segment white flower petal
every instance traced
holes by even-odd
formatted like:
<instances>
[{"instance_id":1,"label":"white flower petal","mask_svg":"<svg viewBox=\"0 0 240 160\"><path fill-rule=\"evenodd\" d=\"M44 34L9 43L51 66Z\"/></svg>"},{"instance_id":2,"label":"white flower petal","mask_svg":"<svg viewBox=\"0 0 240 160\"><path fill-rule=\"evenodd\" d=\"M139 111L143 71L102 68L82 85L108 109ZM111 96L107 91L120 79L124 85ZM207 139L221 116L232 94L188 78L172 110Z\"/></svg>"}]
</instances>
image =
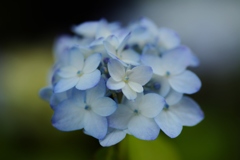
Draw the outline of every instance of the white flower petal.
<instances>
[{"instance_id":1,"label":"white flower petal","mask_svg":"<svg viewBox=\"0 0 240 160\"><path fill-rule=\"evenodd\" d=\"M127 49L120 53L121 55L121 60L126 63L128 64L135 65L139 65L140 57L140 55L138 53L131 49Z\"/></svg>"},{"instance_id":2,"label":"white flower petal","mask_svg":"<svg viewBox=\"0 0 240 160\"><path fill-rule=\"evenodd\" d=\"M172 112L179 118L182 125L187 126L193 126L197 124L204 119L204 114L199 106L195 101L188 97L183 97L181 101L175 105L173 106L169 106L172 108Z\"/></svg>"},{"instance_id":3,"label":"white flower petal","mask_svg":"<svg viewBox=\"0 0 240 160\"><path fill-rule=\"evenodd\" d=\"M105 97L104 96L106 92L106 88L105 81L102 79L100 79L99 83L94 87L86 91L86 100L87 104L91 104L93 102L97 99L101 97Z\"/></svg>"},{"instance_id":4,"label":"white flower petal","mask_svg":"<svg viewBox=\"0 0 240 160\"><path fill-rule=\"evenodd\" d=\"M124 78L125 73L125 69L123 65L118 61L114 59L110 59L108 63L108 70L110 74L110 75L115 81L119 81L122 80L123 76Z\"/></svg>"},{"instance_id":5,"label":"white flower petal","mask_svg":"<svg viewBox=\"0 0 240 160\"><path fill-rule=\"evenodd\" d=\"M94 37L96 33L96 31L99 25L99 22L97 21L89 21L73 27L73 29L72 29L74 33L88 37Z\"/></svg>"},{"instance_id":6,"label":"white flower petal","mask_svg":"<svg viewBox=\"0 0 240 160\"><path fill-rule=\"evenodd\" d=\"M159 39L159 44L163 50L163 51L172 49L180 45L180 39L176 32L173 31L173 30L166 28L160 28L158 33Z\"/></svg>"},{"instance_id":7,"label":"white flower petal","mask_svg":"<svg viewBox=\"0 0 240 160\"><path fill-rule=\"evenodd\" d=\"M98 54L94 54L88 57L85 61L84 68L83 66L83 71L84 73L88 73L92 72L97 69L97 68L99 65L101 61L102 56L101 55L100 53L96 53Z\"/></svg>"},{"instance_id":8,"label":"white flower petal","mask_svg":"<svg viewBox=\"0 0 240 160\"><path fill-rule=\"evenodd\" d=\"M178 75L174 76L170 76L169 78L169 82L172 88L178 92L183 93L191 94L196 92L200 89L201 85L201 81L200 80L196 75L196 74L190 71L187 70L182 73Z\"/></svg>"},{"instance_id":9,"label":"white flower petal","mask_svg":"<svg viewBox=\"0 0 240 160\"><path fill-rule=\"evenodd\" d=\"M104 139L100 140L99 141L101 145L101 146L106 147L114 145L118 143L125 138L126 134L127 133L122 130L112 129L111 129Z\"/></svg>"},{"instance_id":10,"label":"white flower petal","mask_svg":"<svg viewBox=\"0 0 240 160\"><path fill-rule=\"evenodd\" d=\"M140 20L140 25L146 27L150 32L153 36L156 36L158 32L158 28L156 24L151 20L148 18L145 17Z\"/></svg>"},{"instance_id":11,"label":"white flower petal","mask_svg":"<svg viewBox=\"0 0 240 160\"><path fill-rule=\"evenodd\" d=\"M136 66L138 67L134 67L131 71L128 76L129 76L129 80L140 84L143 85L145 85L152 77L153 72L151 67L147 66Z\"/></svg>"},{"instance_id":12,"label":"white flower petal","mask_svg":"<svg viewBox=\"0 0 240 160\"><path fill-rule=\"evenodd\" d=\"M99 70L94 70L96 71L87 74L83 74L80 78L79 76L79 80L76 86L76 88L80 90L84 90L89 89L93 87L99 82L101 74Z\"/></svg>"},{"instance_id":13,"label":"white flower petal","mask_svg":"<svg viewBox=\"0 0 240 160\"><path fill-rule=\"evenodd\" d=\"M141 103L139 104L139 108L141 112L141 114L145 116L145 117L152 118L156 117L161 111L166 103L165 102L164 98L161 96L157 94L153 93L149 93L149 94L144 95L141 100Z\"/></svg>"},{"instance_id":14,"label":"white flower petal","mask_svg":"<svg viewBox=\"0 0 240 160\"><path fill-rule=\"evenodd\" d=\"M161 87L159 93L159 94L164 97L168 94L171 88L169 83L167 79L166 78L162 78L160 82Z\"/></svg>"},{"instance_id":15,"label":"white flower petal","mask_svg":"<svg viewBox=\"0 0 240 160\"><path fill-rule=\"evenodd\" d=\"M198 57L195 57L197 56L193 54L191 50L187 47L182 45L182 46L177 47L180 49L178 50L184 50L184 54L186 54L186 56L184 57L188 58L188 62L187 65L196 67L197 66L198 66L200 62L199 61Z\"/></svg>"},{"instance_id":16,"label":"white flower petal","mask_svg":"<svg viewBox=\"0 0 240 160\"><path fill-rule=\"evenodd\" d=\"M147 118L143 116L138 115L133 117L132 117L128 125L128 129L131 134L140 139L145 140L153 140L157 138L160 131L160 129L154 120L152 119Z\"/></svg>"},{"instance_id":17,"label":"white flower petal","mask_svg":"<svg viewBox=\"0 0 240 160\"><path fill-rule=\"evenodd\" d=\"M110 35L111 33L110 26L109 28L108 23L105 19L101 19L99 22L99 26L98 26L96 34L96 38L102 37L106 37Z\"/></svg>"},{"instance_id":18,"label":"white flower petal","mask_svg":"<svg viewBox=\"0 0 240 160\"><path fill-rule=\"evenodd\" d=\"M107 120L106 117L104 117L100 116L95 113L91 111L87 111L85 112L84 121L84 128L88 134L98 139L102 139L106 136L107 132L107 128L108 128L107 124Z\"/></svg>"},{"instance_id":19,"label":"white flower petal","mask_svg":"<svg viewBox=\"0 0 240 160\"><path fill-rule=\"evenodd\" d=\"M164 97L166 97L166 96L169 92L171 88L167 78L165 77L159 76L155 76L153 77L154 81L155 81L160 84L159 94Z\"/></svg>"},{"instance_id":20,"label":"white flower petal","mask_svg":"<svg viewBox=\"0 0 240 160\"><path fill-rule=\"evenodd\" d=\"M77 104L73 102L76 102L72 99L68 99L59 104L54 111L54 114L52 118L52 125L56 128L63 131L71 131L81 129L84 127L84 112L85 114L84 108L78 106L80 105Z\"/></svg>"},{"instance_id":21,"label":"white flower petal","mask_svg":"<svg viewBox=\"0 0 240 160\"><path fill-rule=\"evenodd\" d=\"M163 110L156 118L155 116L155 120L158 125L162 131L170 137L173 138L177 137L181 132L182 130L182 126L181 122L178 118L178 117L173 114L170 110Z\"/></svg>"},{"instance_id":22,"label":"white flower petal","mask_svg":"<svg viewBox=\"0 0 240 160\"><path fill-rule=\"evenodd\" d=\"M82 70L84 63L84 56L81 52L78 47L72 47L69 52L69 64L70 66L74 66L77 70Z\"/></svg>"},{"instance_id":23,"label":"white flower petal","mask_svg":"<svg viewBox=\"0 0 240 160\"><path fill-rule=\"evenodd\" d=\"M91 107L93 111L97 114L101 116L108 116L112 114L117 108L117 105L115 101L114 102L111 98L105 97L101 97L103 98L99 98L95 100L95 101L91 103Z\"/></svg>"},{"instance_id":24,"label":"white flower petal","mask_svg":"<svg viewBox=\"0 0 240 160\"><path fill-rule=\"evenodd\" d=\"M106 50L109 55L110 56L115 59L116 59L117 55L116 48L113 46L107 41L103 41L104 46Z\"/></svg>"},{"instance_id":25,"label":"white flower petal","mask_svg":"<svg viewBox=\"0 0 240 160\"><path fill-rule=\"evenodd\" d=\"M107 37L106 41L109 42L112 47L116 49L115 50L116 52L117 48L119 45L120 44L118 38L116 36L112 35L111 35Z\"/></svg>"},{"instance_id":26,"label":"white flower petal","mask_svg":"<svg viewBox=\"0 0 240 160\"><path fill-rule=\"evenodd\" d=\"M182 98L183 94L175 91L176 90L171 89L167 96L166 95L165 99L168 105L173 105L180 101Z\"/></svg>"},{"instance_id":27,"label":"white flower petal","mask_svg":"<svg viewBox=\"0 0 240 160\"><path fill-rule=\"evenodd\" d=\"M137 93L133 90L130 88L128 84L126 84L122 89L123 94L127 97L127 99L133 100L134 99L137 97Z\"/></svg>"},{"instance_id":28,"label":"white flower petal","mask_svg":"<svg viewBox=\"0 0 240 160\"><path fill-rule=\"evenodd\" d=\"M126 45L131 35L131 33L128 33L121 43L119 45L117 49L119 54L120 53L121 53L123 49Z\"/></svg>"},{"instance_id":29,"label":"white flower petal","mask_svg":"<svg viewBox=\"0 0 240 160\"><path fill-rule=\"evenodd\" d=\"M154 74L161 75L161 76L165 75L166 71L165 68L162 67L162 63L161 59L158 56L154 55L144 54L141 56L141 60L144 65L149 66L152 68Z\"/></svg>"},{"instance_id":30,"label":"white flower petal","mask_svg":"<svg viewBox=\"0 0 240 160\"><path fill-rule=\"evenodd\" d=\"M67 67L63 67L59 69L58 74L60 77L65 78L71 78L76 76L78 71L75 67L71 66L65 66Z\"/></svg>"},{"instance_id":31,"label":"white flower petal","mask_svg":"<svg viewBox=\"0 0 240 160\"><path fill-rule=\"evenodd\" d=\"M128 84L132 90L139 93L143 92L143 88L142 85L138 84L140 83L134 83L136 82L129 81Z\"/></svg>"},{"instance_id":32,"label":"white flower petal","mask_svg":"<svg viewBox=\"0 0 240 160\"><path fill-rule=\"evenodd\" d=\"M78 83L79 79L79 77L75 77L73 78L61 79L58 81L54 87L54 93L58 93L68 90L72 88Z\"/></svg>"},{"instance_id":33,"label":"white flower petal","mask_svg":"<svg viewBox=\"0 0 240 160\"><path fill-rule=\"evenodd\" d=\"M180 46L176 48L172 50L171 50L163 55L162 60L162 64L166 71L170 72L170 74L175 75L180 73L184 71L189 64L189 59L190 59L189 55L188 51L189 52L188 48L183 46Z\"/></svg>"},{"instance_id":34,"label":"white flower petal","mask_svg":"<svg viewBox=\"0 0 240 160\"><path fill-rule=\"evenodd\" d=\"M119 104L116 111L111 115L108 117L109 127L110 127L118 129L127 129L127 124L128 126L129 121L133 115L134 112L127 106L122 104Z\"/></svg>"},{"instance_id":35,"label":"white flower petal","mask_svg":"<svg viewBox=\"0 0 240 160\"><path fill-rule=\"evenodd\" d=\"M122 81L116 81L111 77L110 77L107 82L107 87L112 90L117 90L122 89L125 85L126 84Z\"/></svg>"}]
</instances>

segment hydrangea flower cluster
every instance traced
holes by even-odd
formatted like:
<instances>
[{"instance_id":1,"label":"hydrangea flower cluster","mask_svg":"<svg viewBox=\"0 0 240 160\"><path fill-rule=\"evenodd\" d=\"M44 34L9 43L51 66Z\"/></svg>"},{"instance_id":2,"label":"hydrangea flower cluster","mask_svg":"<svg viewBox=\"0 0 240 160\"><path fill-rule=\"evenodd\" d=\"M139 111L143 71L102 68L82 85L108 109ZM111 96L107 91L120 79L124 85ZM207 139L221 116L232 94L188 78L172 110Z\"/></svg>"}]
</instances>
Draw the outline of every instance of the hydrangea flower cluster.
<instances>
[{"instance_id":1,"label":"hydrangea flower cluster","mask_svg":"<svg viewBox=\"0 0 240 160\"><path fill-rule=\"evenodd\" d=\"M143 140L153 140L157 138L161 130L167 135L172 138L177 137L182 130L183 126L193 126L199 123L205 117L198 104L192 99L184 95L196 93L201 88L201 82L195 73L186 68L198 66L199 62L197 58L188 47L182 45L178 36L173 30L166 28L158 28L149 18L142 18L126 27L121 27L118 22L109 23L105 20L85 22L72 28L76 36L62 36L57 40L54 53L55 59L55 63L51 72L51 84L40 91L40 95L43 99L48 101L54 112L52 119L52 125L56 128L62 131L70 131L83 129L86 134L98 139L102 146L111 146L123 140L127 133Z\"/></svg>"}]
</instances>

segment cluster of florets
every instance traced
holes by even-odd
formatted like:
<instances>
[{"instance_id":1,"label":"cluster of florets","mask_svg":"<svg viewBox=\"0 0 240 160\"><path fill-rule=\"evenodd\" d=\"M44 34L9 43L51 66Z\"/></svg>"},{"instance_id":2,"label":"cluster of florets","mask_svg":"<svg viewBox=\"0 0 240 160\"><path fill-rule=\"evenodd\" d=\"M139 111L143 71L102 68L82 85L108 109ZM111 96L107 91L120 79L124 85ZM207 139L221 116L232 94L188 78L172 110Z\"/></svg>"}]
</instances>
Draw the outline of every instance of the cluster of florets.
<instances>
[{"instance_id":1,"label":"cluster of florets","mask_svg":"<svg viewBox=\"0 0 240 160\"><path fill-rule=\"evenodd\" d=\"M202 120L204 115L199 106L196 102L183 94L192 94L198 91L201 86L201 82L195 74L186 68L190 66L194 67L198 65L198 60L188 47L182 45L178 36L173 30L165 28L159 28L150 20L146 18L142 18L126 27L120 27L120 23L109 23L105 20L86 22L73 27L72 29L76 36L63 36L58 39L55 46L55 63L51 73L51 85L42 89L40 92L41 97L49 102L54 112L52 119L52 125L56 128L62 131L70 131L83 129L86 134L98 139L102 146L111 146L121 141L128 134L143 140L153 140L157 138L161 130L167 135L172 138L177 137L180 133L183 126L194 126Z\"/></svg>"}]
</instances>

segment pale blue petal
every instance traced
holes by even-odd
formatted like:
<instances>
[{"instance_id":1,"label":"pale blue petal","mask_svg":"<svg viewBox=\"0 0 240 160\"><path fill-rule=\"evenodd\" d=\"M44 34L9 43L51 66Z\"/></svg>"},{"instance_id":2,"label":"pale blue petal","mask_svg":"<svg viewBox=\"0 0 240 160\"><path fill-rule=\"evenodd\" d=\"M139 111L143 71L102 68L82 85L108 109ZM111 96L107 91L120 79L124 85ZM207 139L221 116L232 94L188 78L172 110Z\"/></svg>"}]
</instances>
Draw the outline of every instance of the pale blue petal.
<instances>
[{"instance_id":1,"label":"pale blue petal","mask_svg":"<svg viewBox=\"0 0 240 160\"><path fill-rule=\"evenodd\" d=\"M65 66L67 67L63 67L59 69L58 74L60 77L65 78L71 78L76 76L78 71L75 67L71 66Z\"/></svg>"},{"instance_id":2,"label":"pale blue petal","mask_svg":"<svg viewBox=\"0 0 240 160\"><path fill-rule=\"evenodd\" d=\"M93 52L90 48L86 47L78 47L80 52L84 55L85 58L88 57L93 54Z\"/></svg>"},{"instance_id":3,"label":"pale blue petal","mask_svg":"<svg viewBox=\"0 0 240 160\"><path fill-rule=\"evenodd\" d=\"M139 104L139 108L141 112L141 114L145 116L145 117L152 118L156 117L161 111L166 103L165 104L165 99L161 96L157 94L153 93L149 93L149 94L144 95L141 100L141 103Z\"/></svg>"},{"instance_id":4,"label":"pale blue petal","mask_svg":"<svg viewBox=\"0 0 240 160\"><path fill-rule=\"evenodd\" d=\"M86 22L76 26L74 26L72 30L77 34L82 35L88 37L94 37L96 33L96 31L99 25L99 22L97 21L88 21L90 22Z\"/></svg>"},{"instance_id":5,"label":"pale blue petal","mask_svg":"<svg viewBox=\"0 0 240 160\"><path fill-rule=\"evenodd\" d=\"M101 75L100 71L98 70L94 70L96 71L87 74L83 74L80 78L79 76L79 80L76 86L76 88L80 90L84 90L89 89L95 86L99 82Z\"/></svg>"},{"instance_id":6,"label":"pale blue petal","mask_svg":"<svg viewBox=\"0 0 240 160\"><path fill-rule=\"evenodd\" d=\"M136 66L138 67L134 67L129 74L129 80L140 84L143 85L145 85L152 77L153 72L151 67L147 66Z\"/></svg>"},{"instance_id":7,"label":"pale blue petal","mask_svg":"<svg viewBox=\"0 0 240 160\"><path fill-rule=\"evenodd\" d=\"M106 88L105 81L101 78L98 84L94 87L86 91L86 101L89 105L90 104L97 99L101 97L105 97L104 96L106 92Z\"/></svg>"},{"instance_id":8,"label":"pale blue petal","mask_svg":"<svg viewBox=\"0 0 240 160\"><path fill-rule=\"evenodd\" d=\"M107 82L107 87L112 90L117 90L122 89L125 85L126 84L122 81L116 81L111 77L110 77Z\"/></svg>"},{"instance_id":9,"label":"pale blue petal","mask_svg":"<svg viewBox=\"0 0 240 160\"><path fill-rule=\"evenodd\" d=\"M105 97L101 97L103 98L99 98L95 100L95 101L91 103L91 107L93 111L97 114L101 116L108 116L112 114L117 108L117 105L115 101L114 102L111 98Z\"/></svg>"},{"instance_id":10,"label":"pale blue petal","mask_svg":"<svg viewBox=\"0 0 240 160\"><path fill-rule=\"evenodd\" d=\"M100 140L99 141L101 146L106 147L114 145L118 143L125 138L126 134L127 133L121 130L113 129L108 129L110 130L109 132L104 139Z\"/></svg>"},{"instance_id":11,"label":"pale blue petal","mask_svg":"<svg viewBox=\"0 0 240 160\"><path fill-rule=\"evenodd\" d=\"M87 111L85 112L84 121L84 128L88 134L98 139L102 139L106 136L107 132L108 125L106 117L103 117L91 111Z\"/></svg>"},{"instance_id":12,"label":"pale blue petal","mask_svg":"<svg viewBox=\"0 0 240 160\"><path fill-rule=\"evenodd\" d=\"M102 56L101 55L100 53L95 53L97 54L94 54L88 57L85 61L84 68L83 66L83 71L84 73L88 73L92 72L97 69L97 68L99 65L101 61Z\"/></svg>"},{"instance_id":13,"label":"pale blue petal","mask_svg":"<svg viewBox=\"0 0 240 160\"><path fill-rule=\"evenodd\" d=\"M85 106L86 104L86 91L82 91L75 88L74 88L71 90L67 91L67 97L73 97L74 101L81 106Z\"/></svg>"},{"instance_id":14,"label":"pale blue petal","mask_svg":"<svg viewBox=\"0 0 240 160\"><path fill-rule=\"evenodd\" d=\"M171 88L167 78L166 77L158 76L154 76L154 80L159 83L160 83L160 85L159 94L164 97L166 97L166 96L169 92Z\"/></svg>"},{"instance_id":15,"label":"pale blue petal","mask_svg":"<svg viewBox=\"0 0 240 160\"><path fill-rule=\"evenodd\" d=\"M180 45L180 39L176 32L173 31L173 30L166 28L160 28L159 31L159 35L158 33L159 39L159 43L160 47L164 50L169 50L174 48Z\"/></svg>"},{"instance_id":16,"label":"pale blue petal","mask_svg":"<svg viewBox=\"0 0 240 160\"><path fill-rule=\"evenodd\" d=\"M106 50L109 55L110 56L115 59L117 58L117 55L116 48L113 46L107 41L103 41L104 46Z\"/></svg>"},{"instance_id":17,"label":"pale blue petal","mask_svg":"<svg viewBox=\"0 0 240 160\"><path fill-rule=\"evenodd\" d=\"M159 94L164 97L168 94L171 88L169 83L167 79L166 78L162 78L160 82L161 87L159 93Z\"/></svg>"},{"instance_id":18,"label":"pale blue petal","mask_svg":"<svg viewBox=\"0 0 240 160\"><path fill-rule=\"evenodd\" d=\"M74 66L77 70L82 70L84 63L84 56L80 51L78 47L72 47L69 52L70 52L69 55L69 64L70 66Z\"/></svg>"},{"instance_id":19,"label":"pale blue petal","mask_svg":"<svg viewBox=\"0 0 240 160\"><path fill-rule=\"evenodd\" d=\"M83 107L79 106L79 104L75 103L76 102L72 99L68 99L70 100L66 100L59 104L54 111L54 114L52 118L52 125L56 128L63 131L71 131L81 129L84 127L84 116L85 112Z\"/></svg>"},{"instance_id":20,"label":"pale blue petal","mask_svg":"<svg viewBox=\"0 0 240 160\"><path fill-rule=\"evenodd\" d=\"M181 101L175 105L170 107L172 108L172 111L179 119L182 124L182 125L187 126L193 126L197 124L201 121L202 121L204 117L204 113L203 112L199 106L195 101L188 97L183 97Z\"/></svg>"},{"instance_id":21,"label":"pale blue petal","mask_svg":"<svg viewBox=\"0 0 240 160\"><path fill-rule=\"evenodd\" d=\"M156 36L158 32L158 28L156 24L151 20L148 18L145 17L140 20L140 25L146 27L151 33L152 34L154 35L152 36Z\"/></svg>"},{"instance_id":22,"label":"pale blue petal","mask_svg":"<svg viewBox=\"0 0 240 160\"><path fill-rule=\"evenodd\" d=\"M134 112L127 106L122 104L119 104L116 111L111 115L108 117L109 127L115 128L118 129L127 129L127 126L130 120L133 115Z\"/></svg>"},{"instance_id":23,"label":"pale blue petal","mask_svg":"<svg viewBox=\"0 0 240 160\"><path fill-rule=\"evenodd\" d=\"M59 93L54 93L51 98L50 101L50 105L53 110L55 110L55 109L59 103L68 98L67 93L67 91Z\"/></svg>"},{"instance_id":24,"label":"pale blue petal","mask_svg":"<svg viewBox=\"0 0 240 160\"><path fill-rule=\"evenodd\" d=\"M42 88L39 92L39 96L44 100L48 102L49 102L51 97L53 93L53 91L52 87L46 87Z\"/></svg>"},{"instance_id":25,"label":"pale blue petal","mask_svg":"<svg viewBox=\"0 0 240 160\"><path fill-rule=\"evenodd\" d=\"M91 48L99 45L103 45L104 38L103 37L99 37L101 38L98 38L91 42L91 44L89 45Z\"/></svg>"},{"instance_id":26,"label":"pale blue petal","mask_svg":"<svg viewBox=\"0 0 240 160\"><path fill-rule=\"evenodd\" d=\"M121 43L119 45L117 49L119 54L120 53L121 53L123 49L126 45L128 41L131 36L131 33L128 33Z\"/></svg>"},{"instance_id":27,"label":"pale blue petal","mask_svg":"<svg viewBox=\"0 0 240 160\"><path fill-rule=\"evenodd\" d=\"M109 28L108 23L105 19L101 19L99 22L99 25L96 32L96 38L102 37L106 37L110 35L111 33L110 26Z\"/></svg>"},{"instance_id":28,"label":"pale blue petal","mask_svg":"<svg viewBox=\"0 0 240 160\"><path fill-rule=\"evenodd\" d=\"M128 84L132 90L139 93L143 92L143 88L142 85L138 84L140 83L134 83L136 82L129 81Z\"/></svg>"},{"instance_id":29,"label":"pale blue petal","mask_svg":"<svg viewBox=\"0 0 240 160\"><path fill-rule=\"evenodd\" d=\"M158 56L154 55L144 54L141 56L141 60L144 65L149 66L152 68L154 74L161 75L161 76L165 75L166 71L166 70L167 69L163 68L161 59Z\"/></svg>"},{"instance_id":30,"label":"pale blue petal","mask_svg":"<svg viewBox=\"0 0 240 160\"><path fill-rule=\"evenodd\" d=\"M176 90L171 89L167 96L166 95L165 99L168 105L173 105L180 101L182 98L183 94L175 91Z\"/></svg>"},{"instance_id":31,"label":"pale blue petal","mask_svg":"<svg viewBox=\"0 0 240 160\"><path fill-rule=\"evenodd\" d=\"M197 55L194 55L190 49L188 47L184 46L180 46L177 48L180 48L180 51L182 49L186 55L185 57L188 58L188 62L187 65L196 67L197 66L198 66L200 62L199 61L198 57L195 56Z\"/></svg>"},{"instance_id":32,"label":"pale blue petal","mask_svg":"<svg viewBox=\"0 0 240 160\"><path fill-rule=\"evenodd\" d=\"M181 122L176 115L175 115L169 110L163 110L156 118L155 116L155 120L158 125L162 131L170 137L173 138L177 137L181 132L182 130L182 126Z\"/></svg>"},{"instance_id":33,"label":"pale blue petal","mask_svg":"<svg viewBox=\"0 0 240 160\"><path fill-rule=\"evenodd\" d=\"M183 93L191 94L196 92L200 89L201 85L201 81L200 80L195 73L187 70L182 73L176 76L173 76L169 78L169 82L172 88L178 92Z\"/></svg>"},{"instance_id":34,"label":"pale blue petal","mask_svg":"<svg viewBox=\"0 0 240 160\"><path fill-rule=\"evenodd\" d=\"M162 64L166 71L170 72L170 75L175 75L180 73L184 71L189 64L189 50L185 47L181 46L169 51L163 55L162 60Z\"/></svg>"},{"instance_id":35,"label":"pale blue petal","mask_svg":"<svg viewBox=\"0 0 240 160\"><path fill-rule=\"evenodd\" d=\"M140 59L140 55L135 51L131 49L126 49L128 50L123 50L125 51L121 52L121 60L126 63L129 64L134 65L136 65L134 66L139 65Z\"/></svg>"},{"instance_id":36,"label":"pale blue petal","mask_svg":"<svg viewBox=\"0 0 240 160\"><path fill-rule=\"evenodd\" d=\"M63 92L72 88L78 83L79 79L79 77L73 77L75 78L60 79L54 87L54 93L58 93Z\"/></svg>"},{"instance_id":37,"label":"pale blue petal","mask_svg":"<svg viewBox=\"0 0 240 160\"><path fill-rule=\"evenodd\" d=\"M136 116L132 117L128 125L128 129L131 134L136 137L143 140L153 140L157 138L160 131L160 129L154 120L152 119L147 118L143 116L137 115L139 116Z\"/></svg>"},{"instance_id":38,"label":"pale blue petal","mask_svg":"<svg viewBox=\"0 0 240 160\"><path fill-rule=\"evenodd\" d=\"M130 88L128 84L126 84L122 89L123 94L125 95L127 99L132 100L136 98L137 97L137 93L133 90Z\"/></svg>"},{"instance_id":39,"label":"pale blue petal","mask_svg":"<svg viewBox=\"0 0 240 160\"><path fill-rule=\"evenodd\" d=\"M115 81L119 81L122 80L125 74L125 69L123 65L118 61L114 59L110 59L108 63L108 70L110 74L110 75Z\"/></svg>"},{"instance_id":40,"label":"pale blue petal","mask_svg":"<svg viewBox=\"0 0 240 160\"><path fill-rule=\"evenodd\" d=\"M120 44L118 38L116 36L112 35L111 35L107 37L106 41L109 42L112 47L116 50L117 50L117 48L119 45Z\"/></svg>"},{"instance_id":41,"label":"pale blue petal","mask_svg":"<svg viewBox=\"0 0 240 160\"><path fill-rule=\"evenodd\" d=\"M150 54L158 56L159 55L159 51L156 47L156 46L148 44L149 45L145 45L143 49L142 54Z\"/></svg>"}]
</instances>

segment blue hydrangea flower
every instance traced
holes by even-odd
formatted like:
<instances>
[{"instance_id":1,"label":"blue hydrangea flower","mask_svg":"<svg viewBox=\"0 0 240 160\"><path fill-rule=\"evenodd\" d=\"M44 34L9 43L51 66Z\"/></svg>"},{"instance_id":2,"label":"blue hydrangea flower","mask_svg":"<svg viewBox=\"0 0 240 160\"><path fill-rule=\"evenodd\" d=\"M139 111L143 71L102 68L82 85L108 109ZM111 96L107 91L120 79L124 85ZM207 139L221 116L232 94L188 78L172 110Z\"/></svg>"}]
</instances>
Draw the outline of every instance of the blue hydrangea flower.
<instances>
[{"instance_id":1,"label":"blue hydrangea flower","mask_svg":"<svg viewBox=\"0 0 240 160\"><path fill-rule=\"evenodd\" d=\"M183 93L191 94L196 92L200 89L201 85L201 81L199 79L196 75L196 74L186 69L190 62L191 57L190 56L185 50L183 47L181 50L175 49L177 50L172 50L160 57L154 55L148 54L143 54L141 59L143 63L144 64L152 67L153 71L154 74L160 77L160 81L164 81L164 85L168 87L165 88L169 88L169 86L178 92ZM163 94L166 95L167 92Z\"/></svg>"},{"instance_id":2,"label":"blue hydrangea flower","mask_svg":"<svg viewBox=\"0 0 240 160\"><path fill-rule=\"evenodd\" d=\"M62 67L59 69L58 74L61 78L54 87L54 92L57 93L65 91L74 87L75 87L80 90L85 90L93 87L99 82L101 73L100 72L97 68L99 65L101 61L101 54L94 54L90 56L85 60L83 54L79 52L78 48L74 47L69 54L69 64L66 66Z\"/></svg>"},{"instance_id":3,"label":"blue hydrangea flower","mask_svg":"<svg viewBox=\"0 0 240 160\"><path fill-rule=\"evenodd\" d=\"M107 116L111 115L115 111L117 107L116 103L111 99L105 96L106 88L105 83L102 79L99 84L95 87L85 91L74 89L73 94L71 98L67 99L62 102L55 108L53 117L52 118L52 122L53 126L60 130L65 131L69 131L83 129L90 135L98 139L102 139L106 136L108 127Z\"/></svg>"},{"instance_id":4,"label":"blue hydrangea flower","mask_svg":"<svg viewBox=\"0 0 240 160\"><path fill-rule=\"evenodd\" d=\"M199 106L195 101L190 98L185 96L182 99L182 94L173 90L167 95L166 100L166 104L164 108L155 118L155 120L158 125L164 133L168 135L169 137L174 138L178 136L181 132L183 126L193 126L199 123L204 117L204 115Z\"/></svg>"},{"instance_id":5,"label":"blue hydrangea flower","mask_svg":"<svg viewBox=\"0 0 240 160\"><path fill-rule=\"evenodd\" d=\"M107 52L112 58L117 60L123 64L123 65L127 66L127 64L135 65L139 65L139 63L140 57L138 53L132 49L128 49L124 50L125 45L126 47L127 42L130 37L131 34L129 34L122 40L124 41L120 42L119 41L117 37L113 35L108 37L104 42L104 45Z\"/></svg>"},{"instance_id":6,"label":"blue hydrangea flower","mask_svg":"<svg viewBox=\"0 0 240 160\"><path fill-rule=\"evenodd\" d=\"M107 135L104 138L104 139L99 140L99 142L102 146L106 147L114 145L118 143L125 138L125 137L127 133L127 131L126 130L122 130L110 128L109 127Z\"/></svg>"},{"instance_id":7,"label":"blue hydrangea flower","mask_svg":"<svg viewBox=\"0 0 240 160\"><path fill-rule=\"evenodd\" d=\"M137 98L133 101L129 100L125 100L121 105L120 103L117 109L113 114L109 116L109 126L117 129L124 130L128 129L129 133L136 137L140 139L147 140L152 140L156 139L159 133L160 129L154 120L155 117L160 113L163 108L165 104L165 102L164 98L158 95L153 93L150 93L145 95L141 94L138 94Z\"/></svg>"},{"instance_id":8,"label":"blue hydrangea flower","mask_svg":"<svg viewBox=\"0 0 240 160\"><path fill-rule=\"evenodd\" d=\"M147 66L137 66L130 70L126 70L124 66L119 62L117 60L111 59L108 64L108 70L111 77L108 79L107 83L107 87L112 90L119 90L121 89L124 95L129 99L134 99L137 97L137 93L141 93L143 92L143 88L142 86L144 85L151 79L152 75L152 71L151 67Z\"/></svg>"},{"instance_id":9,"label":"blue hydrangea flower","mask_svg":"<svg viewBox=\"0 0 240 160\"><path fill-rule=\"evenodd\" d=\"M131 135L143 140L152 140L156 139L161 130L171 138L177 137L181 132L183 126L193 126L203 120L204 115L198 104L190 98L183 95L196 93L201 88L201 82L195 73L186 68L190 66L195 67L199 65L199 60L187 46L181 45L181 41L176 32L167 28L159 28L150 18L142 18L137 21L130 24L125 27L121 27L118 22L109 23L104 19L86 22L73 27L72 30L77 36L63 36L59 38L55 44L54 51L55 63L50 72L51 83L46 87L40 90L40 97L49 103L54 112L52 119L52 125L56 128L63 131L70 131L83 129L85 134L89 135L97 139L102 146L110 146L118 143L125 138L126 134Z\"/></svg>"}]
</instances>

